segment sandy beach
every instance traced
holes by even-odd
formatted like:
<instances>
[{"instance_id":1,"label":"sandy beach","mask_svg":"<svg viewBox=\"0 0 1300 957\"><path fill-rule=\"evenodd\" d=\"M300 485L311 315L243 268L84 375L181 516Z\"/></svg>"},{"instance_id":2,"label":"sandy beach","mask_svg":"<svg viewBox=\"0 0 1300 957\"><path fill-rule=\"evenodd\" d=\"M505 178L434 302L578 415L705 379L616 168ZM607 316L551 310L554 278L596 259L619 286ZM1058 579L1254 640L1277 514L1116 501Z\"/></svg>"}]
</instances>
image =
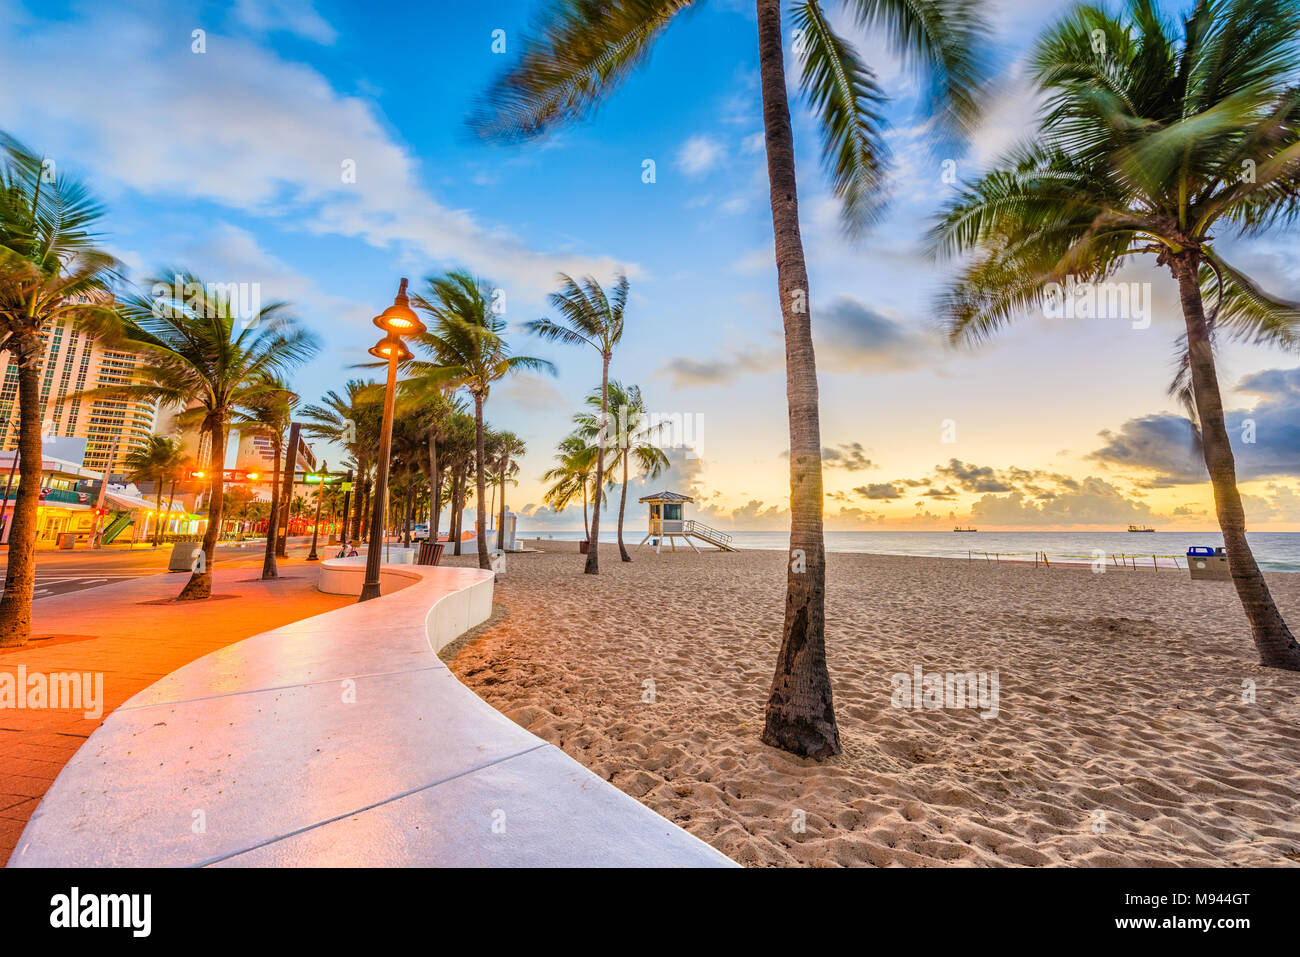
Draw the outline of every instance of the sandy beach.
<instances>
[{"instance_id":1,"label":"sandy beach","mask_svg":"<svg viewBox=\"0 0 1300 957\"><path fill-rule=\"evenodd\" d=\"M745 865L990 866L1295 865L1300 863L1300 675L1259 667L1242 611L1230 583L1194 582L1182 571L1048 569L957 560L846 554L828 556L828 654L844 754L820 764L769 748L757 740L780 638L785 556L779 552L636 554L631 565L603 546L600 577L585 576L573 543L554 543L546 553L513 555L495 596L505 612L449 654L454 673L495 707L666 817ZM997 707L929 708L896 691L895 675L910 675L935 672L976 672L997 680ZM1300 575L1269 576L1279 607L1294 625L1300 622Z\"/></svg>"}]
</instances>

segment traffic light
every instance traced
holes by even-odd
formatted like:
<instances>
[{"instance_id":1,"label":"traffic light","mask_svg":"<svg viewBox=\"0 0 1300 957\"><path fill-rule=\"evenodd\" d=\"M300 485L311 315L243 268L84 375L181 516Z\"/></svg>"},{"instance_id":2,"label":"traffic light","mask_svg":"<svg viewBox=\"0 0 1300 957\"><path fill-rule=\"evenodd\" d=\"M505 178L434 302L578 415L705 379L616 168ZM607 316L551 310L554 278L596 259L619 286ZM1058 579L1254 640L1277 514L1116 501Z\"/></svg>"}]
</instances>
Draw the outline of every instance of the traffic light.
<instances>
[{"instance_id":1,"label":"traffic light","mask_svg":"<svg viewBox=\"0 0 1300 957\"><path fill-rule=\"evenodd\" d=\"M260 473L253 471L248 471L237 469L226 469L222 472L225 482L253 482L261 479ZM188 478L197 480L207 478L207 472L200 470L191 470L188 474Z\"/></svg>"}]
</instances>

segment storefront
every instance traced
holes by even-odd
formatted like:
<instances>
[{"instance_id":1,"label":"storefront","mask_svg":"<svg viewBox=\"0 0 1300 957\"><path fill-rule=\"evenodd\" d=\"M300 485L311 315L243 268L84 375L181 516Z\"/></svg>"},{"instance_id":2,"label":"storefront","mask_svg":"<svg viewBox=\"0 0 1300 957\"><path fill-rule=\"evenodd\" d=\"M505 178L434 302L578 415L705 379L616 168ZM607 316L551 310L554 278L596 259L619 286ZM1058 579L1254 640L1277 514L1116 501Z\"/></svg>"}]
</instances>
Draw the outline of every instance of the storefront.
<instances>
[{"instance_id":1,"label":"storefront","mask_svg":"<svg viewBox=\"0 0 1300 957\"><path fill-rule=\"evenodd\" d=\"M88 540L93 531L95 515L95 500L91 493L81 490L82 483L100 480L101 474L82 466L46 455L42 461L40 501L37 514L37 547L54 545L62 533L76 533L79 541ZM20 481L16 451L0 452L0 519L3 525L0 535L0 543L7 543Z\"/></svg>"}]
</instances>

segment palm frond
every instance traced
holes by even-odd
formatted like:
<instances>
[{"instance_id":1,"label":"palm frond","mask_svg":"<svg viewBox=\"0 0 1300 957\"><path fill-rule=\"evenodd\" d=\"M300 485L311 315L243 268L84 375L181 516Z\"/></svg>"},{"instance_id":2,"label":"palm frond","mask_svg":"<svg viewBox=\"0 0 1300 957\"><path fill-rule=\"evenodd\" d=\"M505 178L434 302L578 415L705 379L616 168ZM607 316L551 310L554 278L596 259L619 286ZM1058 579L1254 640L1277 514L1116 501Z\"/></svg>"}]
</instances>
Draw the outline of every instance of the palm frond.
<instances>
[{"instance_id":1,"label":"palm frond","mask_svg":"<svg viewBox=\"0 0 1300 957\"><path fill-rule=\"evenodd\" d=\"M878 86L874 72L860 60L852 46L833 31L817 0L806 0L795 5L792 14L796 27L803 32L800 86L821 121L819 125L823 149L822 163L841 202L842 220L849 235L857 235L881 213L881 189L889 152L883 137L881 108L886 98Z\"/></svg>"},{"instance_id":2,"label":"palm frond","mask_svg":"<svg viewBox=\"0 0 1300 957\"><path fill-rule=\"evenodd\" d=\"M645 60L653 43L677 14L692 6L696 0L556 0L530 30L518 63L492 86L469 120L472 129L485 138L515 141L540 136L559 125L586 117Z\"/></svg>"}]
</instances>

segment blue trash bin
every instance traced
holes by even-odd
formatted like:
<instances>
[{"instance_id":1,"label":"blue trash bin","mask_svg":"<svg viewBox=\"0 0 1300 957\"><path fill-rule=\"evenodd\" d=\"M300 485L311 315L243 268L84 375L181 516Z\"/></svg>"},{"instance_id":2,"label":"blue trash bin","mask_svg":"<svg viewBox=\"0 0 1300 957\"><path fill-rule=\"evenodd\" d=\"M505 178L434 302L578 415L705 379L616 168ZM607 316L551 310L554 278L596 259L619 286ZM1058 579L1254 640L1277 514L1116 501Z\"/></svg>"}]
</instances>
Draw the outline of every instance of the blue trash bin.
<instances>
[{"instance_id":1,"label":"blue trash bin","mask_svg":"<svg viewBox=\"0 0 1300 957\"><path fill-rule=\"evenodd\" d=\"M1223 547L1193 546L1188 548L1186 556L1191 580L1201 580L1231 581L1231 576L1226 553Z\"/></svg>"}]
</instances>

